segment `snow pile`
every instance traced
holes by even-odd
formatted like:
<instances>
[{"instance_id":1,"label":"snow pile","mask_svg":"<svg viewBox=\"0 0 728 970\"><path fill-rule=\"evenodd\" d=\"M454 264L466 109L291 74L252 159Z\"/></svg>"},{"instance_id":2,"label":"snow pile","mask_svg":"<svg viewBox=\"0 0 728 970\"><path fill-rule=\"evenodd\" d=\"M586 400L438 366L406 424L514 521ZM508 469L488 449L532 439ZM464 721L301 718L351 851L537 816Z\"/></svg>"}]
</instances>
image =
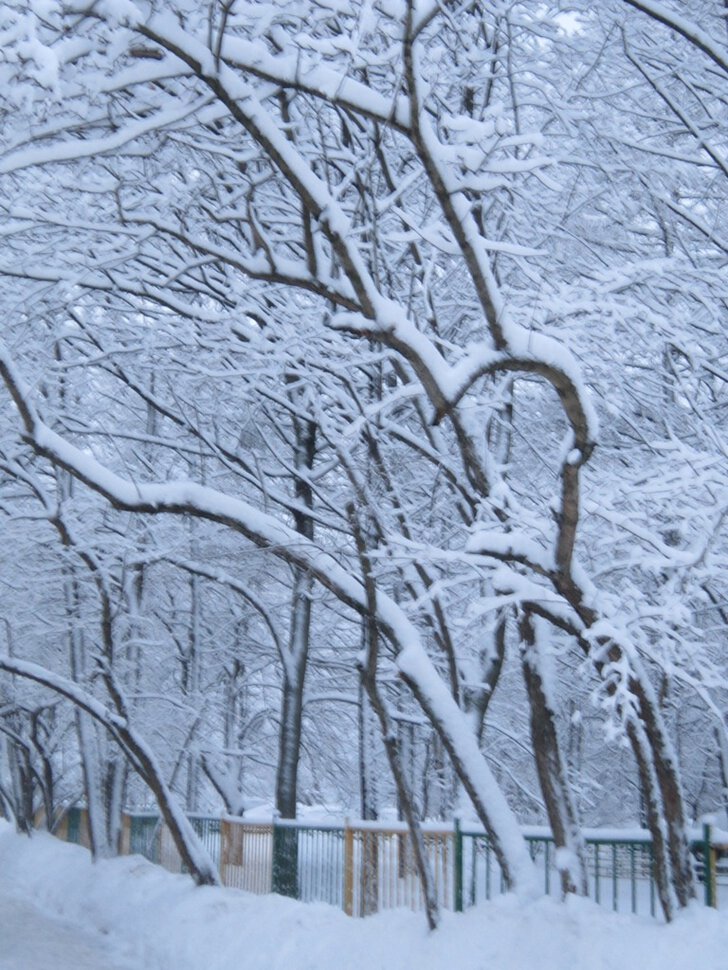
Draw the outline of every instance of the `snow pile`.
<instances>
[{"instance_id":1,"label":"snow pile","mask_svg":"<svg viewBox=\"0 0 728 970\"><path fill-rule=\"evenodd\" d=\"M195 889L188 877L172 875L138 857L122 858L94 865L85 850L39 833L31 840L15 835L7 823L0 822L0 888L18 897L32 900L46 911L105 935L107 945L143 970L355 970L450 970L455 964L459 970L561 970L565 967L593 970L681 970L693 966L723 968L728 950L728 922L724 915L698 906L670 927L645 919L611 914L584 900L573 900L567 907L548 899L523 904L508 896L461 915L445 914L441 930L429 936L422 915L393 911L363 920L350 919L336 909L322 905L307 905L274 896L258 897L227 889Z\"/></svg>"}]
</instances>

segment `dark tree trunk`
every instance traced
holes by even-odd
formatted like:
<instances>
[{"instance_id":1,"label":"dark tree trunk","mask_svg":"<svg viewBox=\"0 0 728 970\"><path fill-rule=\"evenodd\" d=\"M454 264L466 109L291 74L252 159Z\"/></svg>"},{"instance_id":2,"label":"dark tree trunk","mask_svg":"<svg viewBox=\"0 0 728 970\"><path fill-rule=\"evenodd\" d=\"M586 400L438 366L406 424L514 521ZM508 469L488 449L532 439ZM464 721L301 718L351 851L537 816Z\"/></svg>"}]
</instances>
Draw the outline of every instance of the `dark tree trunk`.
<instances>
[{"instance_id":1,"label":"dark tree trunk","mask_svg":"<svg viewBox=\"0 0 728 970\"><path fill-rule=\"evenodd\" d=\"M290 632L286 654L282 658L282 693L279 732L279 749L275 791L277 815L285 820L296 818L298 794L298 767L300 758L304 688L310 643L313 583L312 577L299 567L293 567ZM313 507L314 497L310 482L316 451L316 426L314 422L293 417L295 474L294 491L299 508L294 512L295 531L311 541L314 536L313 520L309 512ZM281 827L275 834L273 875L273 891L294 897L298 896L298 838L296 828Z\"/></svg>"},{"instance_id":2,"label":"dark tree trunk","mask_svg":"<svg viewBox=\"0 0 728 970\"><path fill-rule=\"evenodd\" d=\"M574 805L566 768L561 754L554 711L549 698L544 675L544 659L534 619L525 612L519 625L522 643L522 670L530 707L530 730L538 776L557 852L557 868L560 874L562 894L586 895L588 891L584 844Z\"/></svg>"}]
</instances>

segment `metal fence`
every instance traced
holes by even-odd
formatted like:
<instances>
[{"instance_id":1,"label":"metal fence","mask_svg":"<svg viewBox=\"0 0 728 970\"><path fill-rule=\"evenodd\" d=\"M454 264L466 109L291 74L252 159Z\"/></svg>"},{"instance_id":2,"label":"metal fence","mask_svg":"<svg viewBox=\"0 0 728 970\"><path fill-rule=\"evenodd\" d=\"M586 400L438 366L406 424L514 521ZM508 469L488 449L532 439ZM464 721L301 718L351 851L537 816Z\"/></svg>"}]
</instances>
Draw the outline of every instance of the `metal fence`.
<instances>
[{"instance_id":1,"label":"metal fence","mask_svg":"<svg viewBox=\"0 0 728 970\"><path fill-rule=\"evenodd\" d=\"M585 853L590 895L595 901L616 911L655 915L657 899L653 873L652 845L648 833L643 837L609 837L592 834L585 838ZM465 908L504 892L504 881L492 847L484 834L467 830L459 831L456 824L455 843L463 857L456 863L456 910ZM526 833L525 837L533 860L542 875L544 893L557 896L561 893L560 875L556 866L556 849L551 835Z\"/></svg>"},{"instance_id":2,"label":"metal fence","mask_svg":"<svg viewBox=\"0 0 728 970\"><path fill-rule=\"evenodd\" d=\"M355 822L338 825L286 820L260 822L231 817L222 818L194 815L189 819L219 870L222 884L260 894L278 891L306 902L325 901L356 917L395 907L424 908L409 833L404 825ZM484 831L455 822L454 826L424 825L424 840L438 902L443 907L460 911L505 892L505 883L494 851ZM652 846L648 832L587 830L584 838L589 882L589 894L596 902L618 912L659 915L653 872ZM140 854L172 871L184 871L168 830L154 813L124 814L120 850L124 854ZM706 905L718 906L720 892L728 893L728 869L721 860L728 847L718 844L709 826L693 833L692 847ZM533 860L540 872L545 894L559 896L561 887L553 838L545 829L523 830ZM88 845L88 828L85 809L71 809L58 833L68 840Z\"/></svg>"}]
</instances>

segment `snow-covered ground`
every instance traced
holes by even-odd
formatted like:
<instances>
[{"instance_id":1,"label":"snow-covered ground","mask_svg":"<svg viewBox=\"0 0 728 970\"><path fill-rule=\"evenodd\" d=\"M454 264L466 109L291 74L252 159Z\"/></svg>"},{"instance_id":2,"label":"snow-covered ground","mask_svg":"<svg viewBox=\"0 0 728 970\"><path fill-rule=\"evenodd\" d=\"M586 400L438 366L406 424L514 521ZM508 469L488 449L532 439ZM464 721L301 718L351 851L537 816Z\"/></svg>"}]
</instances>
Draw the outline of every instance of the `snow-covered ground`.
<instances>
[{"instance_id":1,"label":"snow-covered ground","mask_svg":"<svg viewBox=\"0 0 728 970\"><path fill-rule=\"evenodd\" d=\"M698 907L667 928L649 919L609 914L590 902L577 900L565 906L548 899L524 904L507 896L461 915L445 914L441 930L428 935L422 915L391 911L365 920L352 920L337 910L320 904L307 905L274 896L258 897L227 889L195 889L187 877L172 875L136 856L93 865L84 849L39 834L31 840L15 835L8 823L0 822L0 970L241 970L469 970L692 970L724 970L728 965L728 914ZM52 948L53 959L42 956Z\"/></svg>"},{"instance_id":2,"label":"snow-covered ground","mask_svg":"<svg viewBox=\"0 0 728 970\"><path fill-rule=\"evenodd\" d=\"M37 906L12 894L0 891L0 970L85 970L136 970L138 963L127 962L111 940L40 910Z\"/></svg>"}]
</instances>

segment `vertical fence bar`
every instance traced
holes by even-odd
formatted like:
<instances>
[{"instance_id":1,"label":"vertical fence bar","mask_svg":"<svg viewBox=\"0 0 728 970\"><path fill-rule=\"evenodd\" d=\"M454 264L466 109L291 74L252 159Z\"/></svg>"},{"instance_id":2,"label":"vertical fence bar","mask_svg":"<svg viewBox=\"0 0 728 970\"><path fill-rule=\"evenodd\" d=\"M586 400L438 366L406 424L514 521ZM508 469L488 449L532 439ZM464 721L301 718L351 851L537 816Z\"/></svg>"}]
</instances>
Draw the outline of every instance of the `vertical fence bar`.
<instances>
[{"instance_id":1,"label":"vertical fence bar","mask_svg":"<svg viewBox=\"0 0 728 970\"><path fill-rule=\"evenodd\" d=\"M546 841L544 847L544 867L545 875L544 879L545 885L545 891L546 895L550 895L550 883L551 879L550 874L550 845L549 841Z\"/></svg>"},{"instance_id":2,"label":"vertical fence bar","mask_svg":"<svg viewBox=\"0 0 728 970\"><path fill-rule=\"evenodd\" d=\"M703 859L703 870L705 897L705 905L709 907L716 908L716 902L715 856L712 844L712 830L710 824L703 824L703 845L702 849Z\"/></svg>"},{"instance_id":3,"label":"vertical fence bar","mask_svg":"<svg viewBox=\"0 0 728 970\"><path fill-rule=\"evenodd\" d=\"M68 842L78 844L80 841L80 830L81 810L76 807L70 807L67 813L67 821L66 837Z\"/></svg>"},{"instance_id":4,"label":"vertical fence bar","mask_svg":"<svg viewBox=\"0 0 728 970\"><path fill-rule=\"evenodd\" d=\"M637 911L637 898L636 875L635 850L634 844L630 844L630 867L631 889L631 910L634 915Z\"/></svg>"},{"instance_id":5,"label":"vertical fence bar","mask_svg":"<svg viewBox=\"0 0 728 970\"><path fill-rule=\"evenodd\" d=\"M476 898L477 860L477 843L475 837L470 837L471 847L471 867L470 890L470 906L474 906Z\"/></svg>"},{"instance_id":6,"label":"vertical fence bar","mask_svg":"<svg viewBox=\"0 0 728 970\"><path fill-rule=\"evenodd\" d=\"M463 912L463 842L460 819L455 817L454 824L454 910L459 913Z\"/></svg>"},{"instance_id":7,"label":"vertical fence bar","mask_svg":"<svg viewBox=\"0 0 728 970\"><path fill-rule=\"evenodd\" d=\"M345 821L344 836L344 884L343 891L344 911L348 916L353 916L354 910L354 833L347 820Z\"/></svg>"}]
</instances>

